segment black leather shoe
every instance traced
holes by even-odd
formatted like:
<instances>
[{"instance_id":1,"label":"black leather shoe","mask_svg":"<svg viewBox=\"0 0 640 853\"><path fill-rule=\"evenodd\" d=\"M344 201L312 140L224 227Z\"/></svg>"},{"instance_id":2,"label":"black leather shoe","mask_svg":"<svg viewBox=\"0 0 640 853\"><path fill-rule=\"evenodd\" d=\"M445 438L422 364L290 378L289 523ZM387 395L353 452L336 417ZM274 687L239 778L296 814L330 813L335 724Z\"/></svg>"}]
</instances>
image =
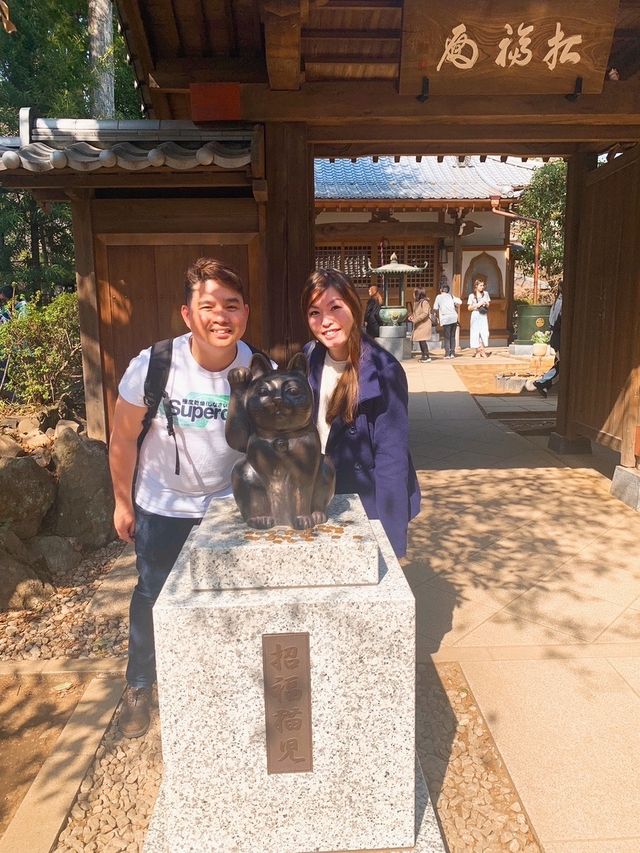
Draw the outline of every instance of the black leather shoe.
<instances>
[{"instance_id":1,"label":"black leather shoe","mask_svg":"<svg viewBox=\"0 0 640 853\"><path fill-rule=\"evenodd\" d=\"M120 732L127 738L139 738L147 732L150 722L150 710L151 688L136 688L128 685L124 694L118 725Z\"/></svg>"},{"instance_id":2,"label":"black leather shoe","mask_svg":"<svg viewBox=\"0 0 640 853\"><path fill-rule=\"evenodd\" d=\"M544 388L541 384L534 380L533 384L538 392L543 398L547 398L548 393L546 388Z\"/></svg>"}]
</instances>

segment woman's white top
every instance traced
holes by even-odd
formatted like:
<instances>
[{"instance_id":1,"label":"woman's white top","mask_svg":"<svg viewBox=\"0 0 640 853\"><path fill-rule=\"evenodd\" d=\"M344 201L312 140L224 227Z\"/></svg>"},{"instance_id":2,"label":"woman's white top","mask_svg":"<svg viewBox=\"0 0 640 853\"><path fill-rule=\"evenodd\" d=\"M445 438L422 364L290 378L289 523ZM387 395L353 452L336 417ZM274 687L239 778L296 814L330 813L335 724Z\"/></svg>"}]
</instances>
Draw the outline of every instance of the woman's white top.
<instances>
[{"instance_id":1,"label":"woman's white top","mask_svg":"<svg viewBox=\"0 0 640 853\"><path fill-rule=\"evenodd\" d=\"M332 396L340 378L346 369L347 361L334 361L327 352L325 356L321 379L319 398L318 418L317 426L321 442L321 449L324 454L330 430L330 424L328 424L326 418L329 402Z\"/></svg>"}]
</instances>

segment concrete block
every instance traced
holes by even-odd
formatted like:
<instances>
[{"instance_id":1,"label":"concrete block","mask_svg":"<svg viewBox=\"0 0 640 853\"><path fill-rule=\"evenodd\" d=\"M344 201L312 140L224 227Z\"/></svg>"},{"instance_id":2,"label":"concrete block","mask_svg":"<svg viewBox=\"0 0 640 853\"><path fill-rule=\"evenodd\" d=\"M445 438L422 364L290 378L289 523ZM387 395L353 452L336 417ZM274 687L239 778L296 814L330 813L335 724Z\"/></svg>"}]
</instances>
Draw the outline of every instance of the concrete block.
<instances>
[{"instance_id":1,"label":"concrete block","mask_svg":"<svg viewBox=\"0 0 640 853\"><path fill-rule=\"evenodd\" d=\"M552 431L547 445L550 450L561 455L576 455L591 454L592 452L590 440L583 437L578 437L571 439Z\"/></svg>"},{"instance_id":2,"label":"concrete block","mask_svg":"<svg viewBox=\"0 0 640 853\"><path fill-rule=\"evenodd\" d=\"M634 469L618 465L615 469L611 486L610 494L624 503L636 511L640 511L640 470Z\"/></svg>"}]
</instances>

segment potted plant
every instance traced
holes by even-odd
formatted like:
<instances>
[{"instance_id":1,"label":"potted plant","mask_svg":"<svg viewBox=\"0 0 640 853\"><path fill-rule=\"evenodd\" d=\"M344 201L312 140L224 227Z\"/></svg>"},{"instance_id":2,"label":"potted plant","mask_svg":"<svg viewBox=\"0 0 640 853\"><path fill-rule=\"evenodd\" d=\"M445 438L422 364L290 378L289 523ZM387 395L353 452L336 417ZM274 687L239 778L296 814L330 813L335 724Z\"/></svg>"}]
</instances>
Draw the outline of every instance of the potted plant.
<instances>
[{"instance_id":1,"label":"potted plant","mask_svg":"<svg viewBox=\"0 0 640 853\"><path fill-rule=\"evenodd\" d=\"M533 344L532 352L533 356L542 357L547 354L549 341L552 332L539 330L532 333L531 340Z\"/></svg>"}]
</instances>

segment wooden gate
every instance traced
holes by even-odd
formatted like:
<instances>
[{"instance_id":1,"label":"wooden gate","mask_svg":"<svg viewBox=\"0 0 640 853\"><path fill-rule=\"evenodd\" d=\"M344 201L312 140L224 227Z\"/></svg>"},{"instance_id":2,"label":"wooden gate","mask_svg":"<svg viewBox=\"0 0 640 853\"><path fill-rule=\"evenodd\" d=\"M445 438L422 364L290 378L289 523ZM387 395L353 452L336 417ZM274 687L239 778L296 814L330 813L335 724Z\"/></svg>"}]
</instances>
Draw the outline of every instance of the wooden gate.
<instances>
[{"instance_id":1,"label":"wooden gate","mask_svg":"<svg viewBox=\"0 0 640 853\"><path fill-rule=\"evenodd\" d=\"M621 451L623 465L634 467L639 450L637 439L639 419L640 355L640 146L587 174L580 209L579 232L571 336L561 354L570 379L566 388L569 430Z\"/></svg>"}]
</instances>

